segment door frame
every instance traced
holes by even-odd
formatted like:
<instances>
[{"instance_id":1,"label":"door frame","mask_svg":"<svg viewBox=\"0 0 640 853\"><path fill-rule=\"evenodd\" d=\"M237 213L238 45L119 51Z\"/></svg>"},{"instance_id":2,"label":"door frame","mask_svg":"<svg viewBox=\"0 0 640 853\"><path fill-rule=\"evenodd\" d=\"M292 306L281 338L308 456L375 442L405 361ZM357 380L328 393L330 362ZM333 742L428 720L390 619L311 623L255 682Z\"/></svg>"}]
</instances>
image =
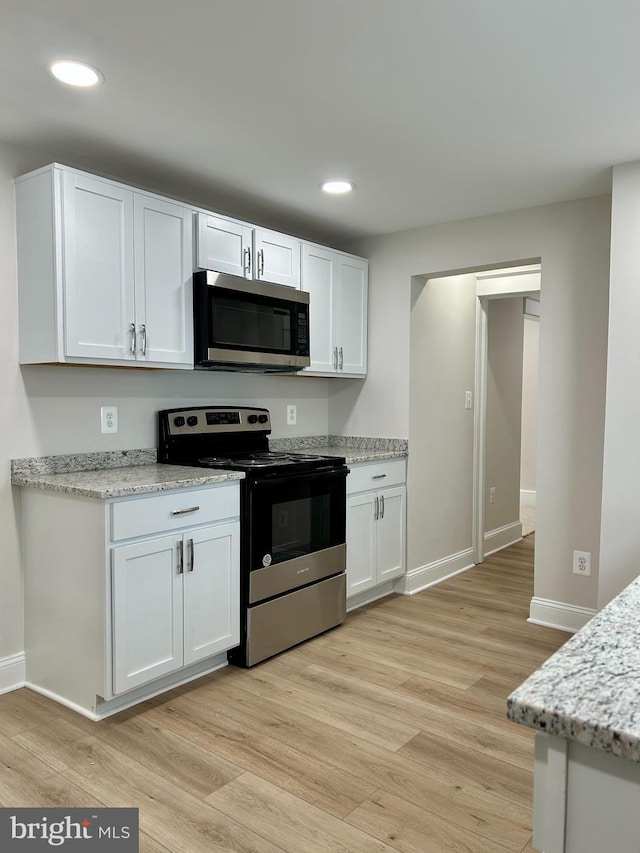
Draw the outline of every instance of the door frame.
<instances>
[{"instance_id":1,"label":"door frame","mask_svg":"<svg viewBox=\"0 0 640 853\"><path fill-rule=\"evenodd\" d=\"M536 290L521 290L514 288L492 288L491 292L478 281L476 308L476 344L474 390L475 407L474 412L473 453L472 518L472 540L473 558L475 565L484 562L485 490L485 473L486 423L488 356L488 308L490 300L518 297L524 299L534 297L540 298L540 287Z\"/></svg>"}]
</instances>

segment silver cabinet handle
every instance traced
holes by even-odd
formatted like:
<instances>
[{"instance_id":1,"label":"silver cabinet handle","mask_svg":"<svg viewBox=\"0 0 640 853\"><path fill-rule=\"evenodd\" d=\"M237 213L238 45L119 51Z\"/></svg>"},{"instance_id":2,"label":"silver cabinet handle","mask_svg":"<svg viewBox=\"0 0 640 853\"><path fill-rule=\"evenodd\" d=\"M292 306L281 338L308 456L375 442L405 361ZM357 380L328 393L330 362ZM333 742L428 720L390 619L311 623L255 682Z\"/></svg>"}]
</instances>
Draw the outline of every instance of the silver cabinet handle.
<instances>
[{"instance_id":1,"label":"silver cabinet handle","mask_svg":"<svg viewBox=\"0 0 640 853\"><path fill-rule=\"evenodd\" d=\"M261 249L258 254L259 256L259 274L261 277L264 273L264 251L265 250Z\"/></svg>"},{"instance_id":2,"label":"silver cabinet handle","mask_svg":"<svg viewBox=\"0 0 640 853\"><path fill-rule=\"evenodd\" d=\"M375 512L374 519L378 521L379 515L379 498L380 497L376 496L375 501Z\"/></svg>"},{"instance_id":3,"label":"silver cabinet handle","mask_svg":"<svg viewBox=\"0 0 640 853\"><path fill-rule=\"evenodd\" d=\"M142 337L141 354L146 357L147 353L147 333L145 324L141 324L140 329L140 333Z\"/></svg>"},{"instance_id":4,"label":"silver cabinet handle","mask_svg":"<svg viewBox=\"0 0 640 853\"><path fill-rule=\"evenodd\" d=\"M172 516L176 516L195 512L200 509L199 505L186 508L177 510L170 511Z\"/></svg>"},{"instance_id":5,"label":"silver cabinet handle","mask_svg":"<svg viewBox=\"0 0 640 853\"><path fill-rule=\"evenodd\" d=\"M189 555L188 562L188 571L193 573L194 569L195 556L194 549L194 542L191 537L188 541L188 551Z\"/></svg>"},{"instance_id":6,"label":"silver cabinet handle","mask_svg":"<svg viewBox=\"0 0 640 853\"><path fill-rule=\"evenodd\" d=\"M343 349L341 346L339 349L339 369L343 371Z\"/></svg>"},{"instance_id":7,"label":"silver cabinet handle","mask_svg":"<svg viewBox=\"0 0 640 853\"><path fill-rule=\"evenodd\" d=\"M372 480L376 480L386 478L387 476L387 474L382 473L384 474L374 475L372 476Z\"/></svg>"},{"instance_id":8,"label":"silver cabinet handle","mask_svg":"<svg viewBox=\"0 0 640 853\"><path fill-rule=\"evenodd\" d=\"M246 276L250 275L251 271L251 249L246 247L243 251L244 255L244 270Z\"/></svg>"},{"instance_id":9,"label":"silver cabinet handle","mask_svg":"<svg viewBox=\"0 0 640 853\"><path fill-rule=\"evenodd\" d=\"M334 360L333 358L334 364L334 369L337 370L338 368L338 349L336 346L334 349Z\"/></svg>"},{"instance_id":10,"label":"silver cabinet handle","mask_svg":"<svg viewBox=\"0 0 640 853\"><path fill-rule=\"evenodd\" d=\"M136 352L136 332L134 323L130 323L129 327L129 331L131 336L130 345L130 351L133 356Z\"/></svg>"},{"instance_id":11,"label":"silver cabinet handle","mask_svg":"<svg viewBox=\"0 0 640 853\"><path fill-rule=\"evenodd\" d=\"M183 541L181 538L178 543L178 574L183 574L184 570L184 556Z\"/></svg>"},{"instance_id":12,"label":"silver cabinet handle","mask_svg":"<svg viewBox=\"0 0 640 853\"><path fill-rule=\"evenodd\" d=\"M380 517L384 519L385 506L384 495L380 495L381 505L381 513Z\"/></svg>"}]
</instances>

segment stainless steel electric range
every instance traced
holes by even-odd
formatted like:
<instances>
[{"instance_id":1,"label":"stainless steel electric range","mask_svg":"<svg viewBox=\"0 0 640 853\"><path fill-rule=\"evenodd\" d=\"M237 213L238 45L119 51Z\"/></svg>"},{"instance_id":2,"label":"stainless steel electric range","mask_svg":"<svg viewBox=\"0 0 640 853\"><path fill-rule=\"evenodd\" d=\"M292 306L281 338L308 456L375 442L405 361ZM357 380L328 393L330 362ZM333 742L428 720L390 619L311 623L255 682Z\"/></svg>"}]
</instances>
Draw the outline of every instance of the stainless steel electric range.
<instances>
[{"instance_id":1,"label":"stainless steel electric range","mask_svg":"<svg viewBox=\"0 0 640 853\"><path fill-rule=\"evenodd\" d=\"M206 406L159 411L159 462L243 471L246 478L240 481L241 497L241 645L229 653L229 661L244 666L251 666L343 622L346 615L346 478L348 471L344 458L269 451L268 437L271 431L270 411L261 408Z\"/></svg>"}]
</instances>

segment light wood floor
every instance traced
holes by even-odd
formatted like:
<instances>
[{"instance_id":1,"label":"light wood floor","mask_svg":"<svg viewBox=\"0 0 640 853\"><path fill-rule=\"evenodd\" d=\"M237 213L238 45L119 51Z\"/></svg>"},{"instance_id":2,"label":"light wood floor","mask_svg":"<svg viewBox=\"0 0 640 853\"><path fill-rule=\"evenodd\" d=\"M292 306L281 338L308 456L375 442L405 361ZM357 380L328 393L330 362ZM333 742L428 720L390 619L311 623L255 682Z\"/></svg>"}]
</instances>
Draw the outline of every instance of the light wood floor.
<instances>
[{"instance_id":1,"label":"light wood floor","mask_svg":"<svg viewBox=\"0 0 640 853\"><path fill-rule=\"evenodd\" d=\"M0 806L139 806L142 852L181 853L236 851L262 853L360 853L364 851L400 851L404 853L495 853L531 851L533 733L505 720L506 695L567 639L565 634L525 623L533 590L532 535L471 570L413 597L393 596L350 614L345 625L251 670L229 668L96 724L24 688L0 697Z\"/></svg>"}]
</instances>

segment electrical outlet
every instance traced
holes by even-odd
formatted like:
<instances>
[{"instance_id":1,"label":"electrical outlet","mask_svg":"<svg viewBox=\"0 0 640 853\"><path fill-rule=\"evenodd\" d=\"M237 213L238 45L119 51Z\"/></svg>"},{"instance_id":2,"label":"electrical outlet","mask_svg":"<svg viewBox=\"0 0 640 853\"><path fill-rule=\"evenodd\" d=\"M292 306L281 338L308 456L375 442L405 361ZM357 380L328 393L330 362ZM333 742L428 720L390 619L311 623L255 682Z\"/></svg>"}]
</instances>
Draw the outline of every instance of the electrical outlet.
<instances>
[{"instance_id":1,"label":"electrical outlet","mask_svg":"<svg viewBox=\"0 0 640 853\"><path fill-rule=\"evenodd\" d=\"M101 406L101 433L118 433L118 408L115 406Z\"/></svg>"},{"instance_id":2,"label":"electrical outlet","mask_svg":"<svg viewBox=\"0 0 640 853\"><path fill-rule=\"evenodd\" d=\"M496 487L490 487L489 492L489 501L491 504L495 504L496 500Z\"/></svg>"},{"instance_id":3,"label":"electrical outlet","mask_svg":"<svg viewBox=\"0 0 640 853\"><path fill-rule=\"evenodd\" d=\"M589 552L574 550L573 553L573 573L584 576L591 576L591 553Z\"/></svg>"},{"instance_id":4,"label":"electrical outlet","mask_svg":"<svg viewBox=\"0 0 640 853\"><path fill-rule=\"evenodd\" d=\"M287 425L296 425L297 421L297 406L293 404L287 404Z\"/></svg>"},{"instance_id":5,"label":"electrical outlet","mask_svg":"<svg viewBox=\"0 0 640 853\"><path fill-rule=\"evenodd\" d=\"M468 410L472 409L472 392L470 391L466 391L465 394L465 409Z\"/></svg>"}]
</instances>

